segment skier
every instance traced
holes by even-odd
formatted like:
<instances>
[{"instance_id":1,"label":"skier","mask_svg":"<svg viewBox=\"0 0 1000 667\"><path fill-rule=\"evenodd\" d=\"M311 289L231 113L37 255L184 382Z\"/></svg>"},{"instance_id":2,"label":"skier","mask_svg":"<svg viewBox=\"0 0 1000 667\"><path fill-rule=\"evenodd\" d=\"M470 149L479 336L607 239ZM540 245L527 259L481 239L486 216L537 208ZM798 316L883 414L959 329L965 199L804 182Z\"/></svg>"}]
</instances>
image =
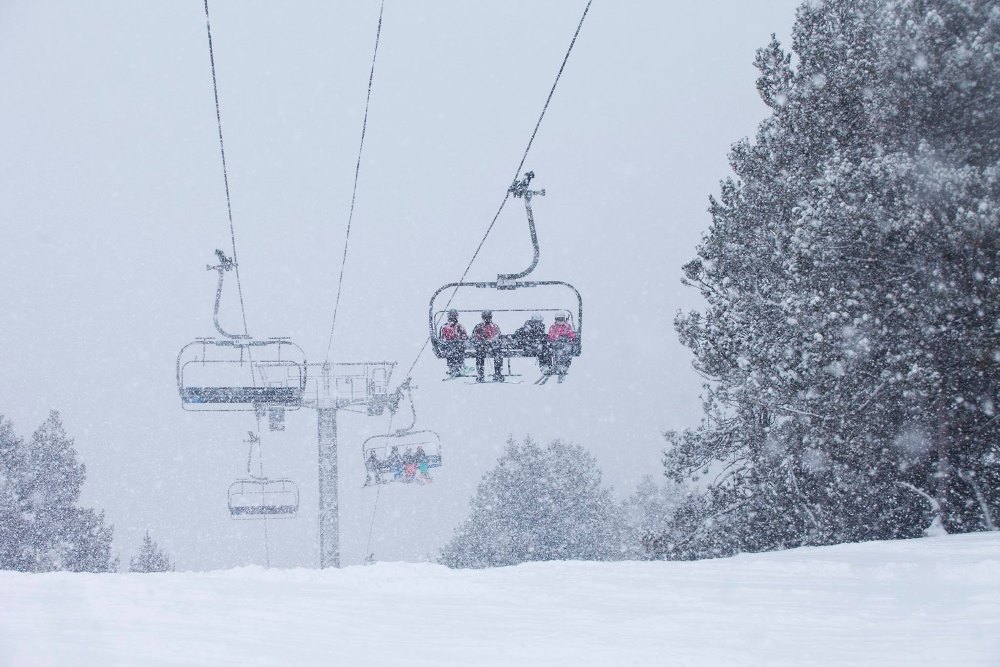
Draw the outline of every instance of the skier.
<instances>
[{"instance_id":1,"label":"skier","mask_svg":"<svg viewBox=\"0 0 1000 667\"><path fill-rule=\"evenodd\" d=\"M533 354L537 358L540 370L546 375L551 373L551 363L546 341L546 334L542 316L535 312L514 334L514 342L524 350L526 354Z\"/></svg>"},{"instance_id":2,"label":"skier","mask_svg":"<svg viewBox=\"0 0 1000 667\"><path fill-rule=\"evenodd\" d=\"M468 338L466 330L458 321L459 315L457 310L450 309L447 316L447 323L441 327L439 334L439 340L444 351L447 364L449 377L460 377L465 355L465 342Z\"/></svg>"},{"instance_id":3,"label":"skier","mask_svg":"<svg viewBox=\"0 0 1000 667\"><path fill-rule=\"evenodd\" d=\"M425 483L432 481L429 475L429 459L424 450L421 446L418 446L416 450L416 458L418 471L420 475L420 482Z\"/></svg>"},{"instance_id":4,"label":"skier","mask_svg":"<svg viewBox=\"0 0 1000 667\"><path fill-rule=\"evenodd\" d=\"M572 351L572 344L576 337L575 332L563 313L555 316L555 322L549 329L547 338L551 356L552 372L559 374L559 381L562 382L567 373L571 361Z\"/></svg>"},{"instance_id":5,"label":"skier","mask_svg":"<svg viewBox=\"0 0 1000 667\"><path fill-rule=\"evenodd\" d=\"M417 469L417 461L412 451L408 448L405 453L402 460L403 464L403 473L404 477L403 481L409 483L415 480Z\"/></svg>"},{"instance_id":6,"label":"skier","mask_svg":"<svg viewBox=\"0 0 1000 667\"><path fill-rule=\"evenodd\" d=\"M393 479L396 481L400 481L403 476L403 462L398 451L398 447L393 446L387 459L387 464L393 475Z\"/></svg>"},{"instance_id":7,"label":"skier","mask_svg":"<svg viewBox=\"0 0 1000 667\"><path fill-rule=\"evenodd\" d=\"M369 485L374 477L374 483L378 484L382 483L380 464L380 462L374 450L371 450L366 463L367 472L365 486Z\"/></svg>"},{"instance_id":8,"label":"skier","mask_svg":"<svg viewBox=\"0 0 1000 667\"><path fill-rule=\"evenodd\" d=\"M501 333L500 328L492 320L492 311L483 309L481 316L483 321L475 326L472 335L472 340L475 346L477 373L477 383L485 382L484 376L485 356L492 356L494 361L494 374L492 378L494 382L503 382L502 368Z\"/></svg>"}]
</instances>

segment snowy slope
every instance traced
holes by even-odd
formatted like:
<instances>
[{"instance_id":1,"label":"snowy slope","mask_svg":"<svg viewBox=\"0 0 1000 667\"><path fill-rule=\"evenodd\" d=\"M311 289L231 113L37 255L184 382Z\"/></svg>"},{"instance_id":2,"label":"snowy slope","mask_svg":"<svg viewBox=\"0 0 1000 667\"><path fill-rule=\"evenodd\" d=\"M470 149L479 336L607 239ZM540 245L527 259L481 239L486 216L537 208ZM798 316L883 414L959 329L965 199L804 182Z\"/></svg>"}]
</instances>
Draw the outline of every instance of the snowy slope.
<instances>
[{"instance_id":1,"label":"snowy slope","mask_svg":"<svg viewBox=\"0 0 1000 667\"><path fill-rule=\"evenodd\" d=\"M453 571L431 564L383 563L335 571L239 569L206 573L147 575L0 574L0 665L212 664L353 665L660 665L857 664L1000 665L1000 533L810 548L691 563L619 563L547 562L483 571Z\"/></svg>"}]
</instances>

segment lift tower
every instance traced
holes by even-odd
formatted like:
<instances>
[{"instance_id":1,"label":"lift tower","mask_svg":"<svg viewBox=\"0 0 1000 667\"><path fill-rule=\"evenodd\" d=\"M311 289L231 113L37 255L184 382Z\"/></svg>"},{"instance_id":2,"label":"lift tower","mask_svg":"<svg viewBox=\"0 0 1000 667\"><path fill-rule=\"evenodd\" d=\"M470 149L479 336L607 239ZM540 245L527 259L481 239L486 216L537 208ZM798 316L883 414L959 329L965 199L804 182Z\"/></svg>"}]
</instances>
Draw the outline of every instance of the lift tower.
<instances>
[{"instance_id":1,"label":"lift tower","mask_svg":"<svg viewBox=\"0 0 1000 667\"><path fill-rule=\"evenodd\" d=\"M303 406L315 409L317 413L318 436L319 542L320 568L340 567L337 435L337 410L350 409L372 416L382 415L392 396L388 390L390 377L397 362L367 362L339 362L316 364L308 364L308 379L302 402Z\"/></svg>"}]
</instances>

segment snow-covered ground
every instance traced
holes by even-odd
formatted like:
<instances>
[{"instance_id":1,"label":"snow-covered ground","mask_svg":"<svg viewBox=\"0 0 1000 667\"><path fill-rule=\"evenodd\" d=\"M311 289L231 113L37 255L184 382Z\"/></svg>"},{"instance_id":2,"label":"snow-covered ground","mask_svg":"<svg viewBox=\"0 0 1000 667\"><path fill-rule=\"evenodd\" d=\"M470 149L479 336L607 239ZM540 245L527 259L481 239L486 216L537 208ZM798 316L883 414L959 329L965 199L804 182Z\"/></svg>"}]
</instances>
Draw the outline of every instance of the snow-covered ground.
<instances>
[{"instance_id":1,"label":"snow-covered ground","mask_svg":"<svg viewBox=\"0 0 1000 667\"><path fill-rule=\"evenodd\" d=\"M547 562L491 570L455 571L431 564L382 563L337 571L238 569L217 572L121 575L0 573L0 665L157 665L170 664L259 665L676 665L845 664L1000 665L1000 533L802 549L701 562Z\"/></svg>"}]
</instances>

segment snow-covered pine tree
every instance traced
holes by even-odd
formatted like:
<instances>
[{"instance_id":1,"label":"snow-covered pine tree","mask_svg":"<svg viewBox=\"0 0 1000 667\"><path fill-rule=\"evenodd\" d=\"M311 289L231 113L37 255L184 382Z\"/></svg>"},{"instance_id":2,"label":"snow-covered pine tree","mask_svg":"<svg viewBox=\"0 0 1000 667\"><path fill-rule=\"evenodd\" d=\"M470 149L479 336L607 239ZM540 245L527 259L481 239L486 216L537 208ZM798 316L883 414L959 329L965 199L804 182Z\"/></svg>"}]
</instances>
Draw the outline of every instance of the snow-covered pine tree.
<instances>
[{"instance_id":1,"label":"snow-covered pine tree","mask_svg":"<svg viewBox=\"0 0 1000 667\"><path fill-rule=\"evenodd\" d=\"M16 435L10 422L0 415L0 569L21 570L30 569L31 560L27 540L27 524L24 505L18 493L16 485L16 475L23 469L22 460L23 441Z\"/></svg>"},{"instance_id":2,"label":"snow-covered pine tree","mask_svg":"<svg viewBox=\"0 0 1000 667\"><path fill-rule=\"evenodd\" d=\"M141 548L138 554L130 559L129 572L140 573L166 572L173 570L173 566L165 552L161 550L158 546L151 538L148 531L146 531Z\"/></svg>"},{"instance_id":3,"label":"snow-covered pine tree","mask_svg":"<svg viewBox=\"0 0 1000 667\"><path fill-rule=\"evenodd\" d=\"M706 491L676 514L673 534L663 555L692 557L807 544L920 535L934 513L951 530L992 528L1000 506L1000 424L994 418L1000 384L1000 13L994 3L972 0L816 0L798 9L791 57L775 39L757 54L758 90L773 114L760 125L755 142L736 143L729 158L736 176L723 182L720 199L711 201L712 226L685 271L686 282L700 288L708 308L678 317L677 328L705 377L705 420L697 430L668 434L667 472L676 477L705 477Z\"/></svg>"},{"instance_id":4,"label":"snow-covered pine tree","mask_svg":"<svg viewBox=\"0 0 1000 667\"><path fill-rule=\"evenodd\" d=\"M915 231L916 239L903 249L916 273L899 277L915 285L913 302L894 304L903 316L909 380L902 397L923 408L915 428L928 452L918 461L907 460L924 473L924 487L940 508L938 522L954 532L996 528L1000 501L1000 427L994 417L1000 394L1000 157L1000 8L985 0L921 2L894 0L887 11L883 63L885 87L892 98L914 102L882 107L894 151L901 156L901 167L893 182L905 203L902 222ZM905 445L912 429L902 431Z\"/></svg>"},{"instance_id":5,"label":"snow-covered pine tree","mask_svg":"<svg viewBox=\"0 0 1000 667\"><path fill-rule=\"evenodd\" d=\"M42 571L61 570L100 572L116 570L117 564L110 552L113 528L105 526L103 513L77 506L86 471L85 466L77 462L72 440L67 436L57 413L53 411L27 442L17 438L7 422L0 424L0 479L4 480L17 509L6 533L14 536L17 543L0 545L1 567L26 571Z\"/></svg>"},{"instance_id":6,"label":"snow-covered pine tree","mask_svg":"<svg viewBox=\"0 0 1000 667\"><path fill-rule=\"evenodd\" d=\"M648 559L659 551L663 542L667 537L665 529L670 524L675 513L688 495L688 489L672 480L656 480L647 475L641 481L633 495L625 500L623 507L623 558L634 560Z\"/></svg>"},{"instance_id":7,"label":"snow-covered pine tree","mask_svg":"<svg viewBox=\"0 0 1000 667\"><path fill-rule=\"evenodd\" d=\"M595 459L582 447L555 440L543 449L528 437L522 444L510 439L495 468L485 474L471 502L470 516L458 527L451 541L442 551L440 562L450 567L473 568L504 566L530 561L559 560L606 560L621 557L620 509L601 485L601 474Z\"/></svg>"}]
</instances>

